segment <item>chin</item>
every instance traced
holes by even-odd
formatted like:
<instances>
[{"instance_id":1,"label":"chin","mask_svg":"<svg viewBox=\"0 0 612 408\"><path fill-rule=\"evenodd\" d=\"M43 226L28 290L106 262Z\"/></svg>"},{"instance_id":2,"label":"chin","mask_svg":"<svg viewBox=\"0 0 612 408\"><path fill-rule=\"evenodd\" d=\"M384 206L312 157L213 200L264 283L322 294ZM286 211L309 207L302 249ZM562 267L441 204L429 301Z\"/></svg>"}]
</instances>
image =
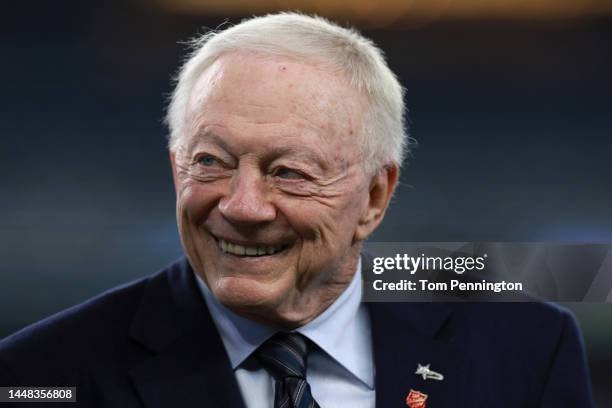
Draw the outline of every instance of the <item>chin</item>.
<instances>
[{"instance_id":1,"label":"chin","mask_svg":"<svg viewBox=\"0 0 612 408\"><path fill-rule=\"evenodd\" d=\"M292 287L283 285L278 281L276 286L269 283L262 283L243 277L237 278L224 278L216 283L214 294L217 300L223 305L238 315L266 325L288 330L298 327L308 322L313 316L313 312L319 309L313 304L303 303L299 308L291 302L296 300L301 303L304 299L292 299L291 294L294 293Z\"/></svg>"},{"instance_id":2,"label":"chin","mask_svg":"<svg viewBox=\"0 0 612 408\"><path fill-rule=\"evenodd\" d=\"M269 310L275 308L279 304L282 297L282 290L275 285L272 285L268 282L259 282L255 279L243 276L237 277L225 277L217 280L212 291L219 302L230 309L244 311L260 309Z\"/></svg>"}]
</instances>

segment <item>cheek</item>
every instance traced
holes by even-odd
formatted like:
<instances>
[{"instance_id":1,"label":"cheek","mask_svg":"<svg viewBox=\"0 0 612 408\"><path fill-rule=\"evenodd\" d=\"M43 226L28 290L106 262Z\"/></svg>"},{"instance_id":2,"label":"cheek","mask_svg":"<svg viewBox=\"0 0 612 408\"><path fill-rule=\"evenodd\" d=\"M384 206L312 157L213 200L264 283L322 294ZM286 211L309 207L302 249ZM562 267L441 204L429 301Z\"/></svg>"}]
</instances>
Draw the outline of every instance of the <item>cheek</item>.
<instances>
[{"instance_id":1,"label":"cheek","mask_svg":"<svg viewBox=\"0 0 612 408\"><path fill-rule=\"evenodd\" d=\"M209 213L216 205L222 196L222 188L212 183L198 183L188 179L183 185L178 195L177 204L177 213L181 221L187 221L191 224L198 225L204 221Z\"/></svg>"},{"instance_id":2,"label":"cheek","mask_svg":"<svg viewBox=\"0 0 612 408\"><path fill-rule=\"evenodd\" d=\"M182 243L186 254L193 268L204 281L211 287L216 278L215 271L217 271L215 264L214 256L209 239L206 234L202 234L201 227L206 223L219 200L222 195L223 187L213 183L201 183L189 179L182 184L177 197L177 222Z\"/></svg>"},{"instance_id":3,"label":"cheek","mask_svg":"<svg viewBox=\"0 0 612 408\"><path fill-rule=\"evenodd\" d=\"M326 199L309 199L296 201L280 202L278 206L288 221L306 243L313 244L317 246L322 245L329 247L343 246L351 242L364 204L364 197L360 194L353 192Z\"/></svg>"},{"instance_id":4,"label":"cheek","mask_svg":"<svg viewBox=\"0 0 612 408\"><path fill-rule=\"evenodd\" d=\"M329 221L327 225L328 233L333 240L337 241L339 245L350 246L353 242L361 211L360 210L362 206L359 197L355 197L352 200L345 202L343 206L339 209Z\"/></svg>"},{"instance_id":5,"label":"cheek","mask_svg":"<svg viewBox=\"0 0 612 408\"><path fill-rule=\"evenodd\" d=\"M342 269L346 258L354 242L354 235L358 220L361 204L355 194L350 194L350 198L346 196L323 204L319 201L309 200L284 206L281 210L292 227L297 233L301 242L297 254L294 284L299 288L304 288L310 285L329 281L338 271Z\"/></svg>"}]
</instances>

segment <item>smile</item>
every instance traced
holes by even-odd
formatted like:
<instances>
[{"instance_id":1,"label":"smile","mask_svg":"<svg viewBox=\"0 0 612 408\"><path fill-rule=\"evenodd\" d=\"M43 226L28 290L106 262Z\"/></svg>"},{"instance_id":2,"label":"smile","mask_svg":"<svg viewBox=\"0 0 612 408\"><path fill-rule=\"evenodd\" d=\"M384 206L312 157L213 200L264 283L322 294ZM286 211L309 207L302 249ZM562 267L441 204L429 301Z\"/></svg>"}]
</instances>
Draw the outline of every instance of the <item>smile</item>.
<instances>
[{"instance_id":1,"label":"smile","mask_svg":"<svg viewBox=\"0 0 612 408\"><path fill-rule=\"evenodd\" d=\"M243 256L256 257L277 254L288 247L285 245L250 245L246 246L229 242L220 238L216 239L219 249L224 253L239 256Z\"/></svg>"}]
</instances>

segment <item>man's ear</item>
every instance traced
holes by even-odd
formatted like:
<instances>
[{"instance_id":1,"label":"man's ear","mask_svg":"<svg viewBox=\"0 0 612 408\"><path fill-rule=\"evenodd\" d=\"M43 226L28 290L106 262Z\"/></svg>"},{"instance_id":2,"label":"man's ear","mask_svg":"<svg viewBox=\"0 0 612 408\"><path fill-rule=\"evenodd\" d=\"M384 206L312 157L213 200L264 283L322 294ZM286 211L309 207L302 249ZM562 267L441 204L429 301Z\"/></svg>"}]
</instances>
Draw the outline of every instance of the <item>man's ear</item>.
<instances>
[{"instance_id":1,"label":"man's ear","mask_svg":"<svg viewBox=\"0 0 612 408\"><path fill-rule=\"evenodd\" d=\"M171 165L172 174L173 182L175 189L175 193L178 194L178 181L176 163L176 157L174 152L170 150L169 154Z\"/></svg>"},{"instance_id":2,"label":"man's ear","mask_svg":"<svg viewBox=\"0 0 612 408\"><path fill-rule=\"evenodd\" d=\"M379 171L372 178L369 189L368 202L359 221L355 234L355 240L360 241L365 240L378 226L383 218L398 181L399 171L397 164L391 163Z\"/></svg>"}]
</instances>

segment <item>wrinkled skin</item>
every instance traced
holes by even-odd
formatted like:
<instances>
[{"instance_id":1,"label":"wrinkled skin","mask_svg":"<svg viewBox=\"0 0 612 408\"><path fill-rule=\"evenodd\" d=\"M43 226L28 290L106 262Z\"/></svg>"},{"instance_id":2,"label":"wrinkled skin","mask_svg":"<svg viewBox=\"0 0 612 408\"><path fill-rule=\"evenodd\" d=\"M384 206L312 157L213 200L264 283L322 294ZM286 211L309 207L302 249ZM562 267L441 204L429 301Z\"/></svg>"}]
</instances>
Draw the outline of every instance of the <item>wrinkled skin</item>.
<instances>
[{"instance_id":1,"label":"wrinkled skin","mask_svg":"<svg viewBox=\"0 0 612 408\"><path fill-rule=\"evenodd\" d=\"M288 58L249 52L234 52L221 57L203 73L192 91L187 110L185 132L171 155L172 166L177 196L177 219L182 243L193 268L220 302L237 313L272 326L291 328L303 325L324 311L345 289L354 275L362 242L380 223L396 182L398 170L393 163L373 176L364 174L356 141L367 100L349 85L344 74ZM261 256L242 256L225 253L219 247L219 239L246 246L282 246L282 252Z\"/></svg>"}]
</instances>

